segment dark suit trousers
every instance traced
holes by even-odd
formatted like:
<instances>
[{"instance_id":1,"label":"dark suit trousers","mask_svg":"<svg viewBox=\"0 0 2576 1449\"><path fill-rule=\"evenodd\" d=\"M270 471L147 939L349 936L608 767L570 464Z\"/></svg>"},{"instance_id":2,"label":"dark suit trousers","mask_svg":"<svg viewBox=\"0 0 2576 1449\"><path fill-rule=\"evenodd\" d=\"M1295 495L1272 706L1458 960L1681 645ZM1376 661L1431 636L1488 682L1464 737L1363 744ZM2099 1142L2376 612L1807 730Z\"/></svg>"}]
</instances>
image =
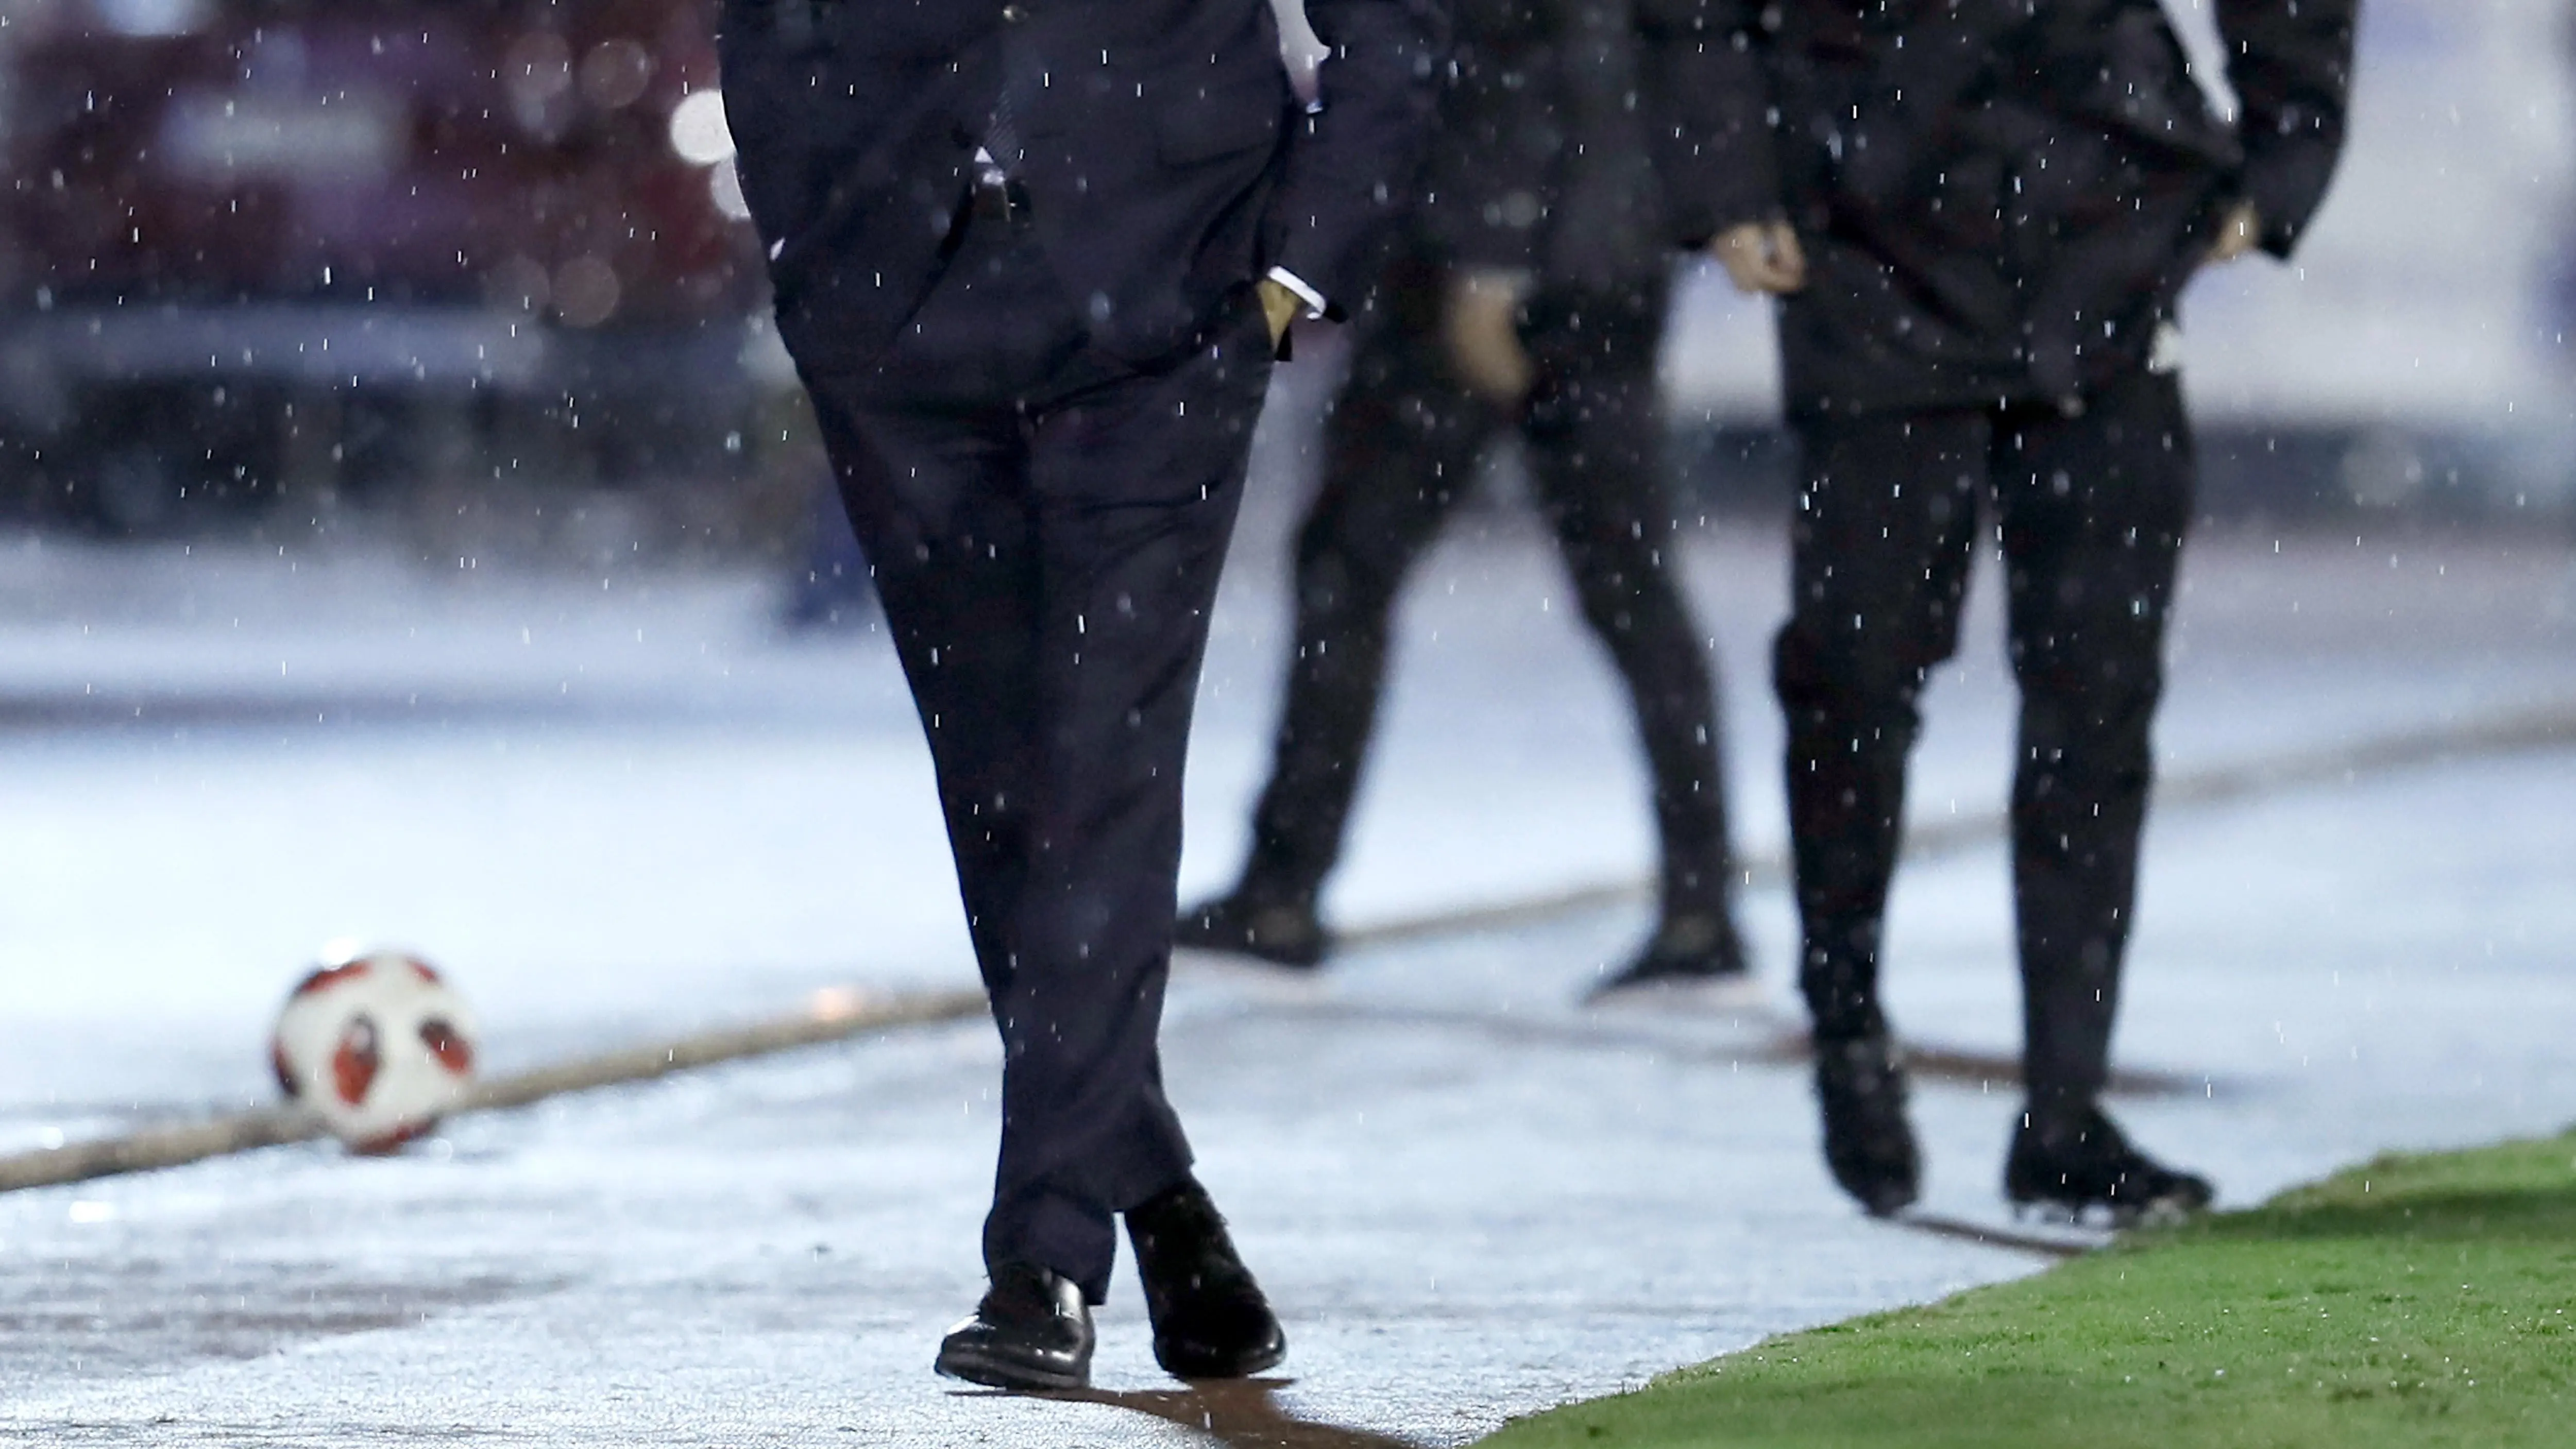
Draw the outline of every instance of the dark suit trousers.
<instances>
[{"instance_id":1,"label":"dark suit trousers","mask_svg":"<svg viewBox=\"0 0 2576 1449\"><path fill-rule=\"evenodd\" d=\"M1271 362L1266 330L1249 288L1198 344L1155 366L1123 364L1088 347L1081 313L1056 284L1025 221L982 216L969 222L938 288L889 354L864 372L805 374L847 507L868 559L931 749L971 937L1005 1049L999 1170L983 1243L987 1262L1029 1261L1064 1273L1100 1302L1115 1258L1114 1215L1184 1179L1192 1155L1162 1086L1157 1041L1175 914L1185 748L1212 604Z\"/></svg>"},{"instance_id":2,"label":"dark suit trousers","mask_svg":"<svg viewBox=\"0 0 2576 1449\"><path fill-rule=\"evenodd\" d=\"M2025 1013L2025 1071L2035 1111L2071 1114L2090 1106L2104 1083L2152 771L2150 727L2161 689L2163 635L2196 480L2189 432L2175 378L2139 372L2095 397L2080 417L2047 406L1894 413L1800 423L1807 477L1793 525L1793 611L1775 646L1775 679L1789 729L1787 772L1804 951L1801 980L1820 1038L1843 1039L1884 1029L1877 989L1880 926L1901 837L1907 757L1919 726L1917 703L1930 668L1953 655L1983 499L1991 499L2000 533L2007 593L2009 653L2020 694L2019 753L2011 803L2012 857Z\"/></svg>"},{"instance_id":3,"label":"dark suit trousers","mask_svg":"<svg viewBox=\"0 0 2576 1449\"><path fill-rule=\"evenodd\" d=\"M1524 339L1539 377L1527 410L1517 418L1466 389L1448 362L1440 327L1448 270L1410 251L1395 258L1376 289L1327 433L1323 481L1297 541L1295 649L1270 780L1256 809L1253 850L1242 881L1247 897L1311 903L1338 857L1383 688L1395 604L1406 574L1471 487L1483 452L1516 429L1523 440L1537 502L1558 539L1585 620L1606 648L1626 686L1653 777L1665 912L1727 915L1732 874L1712 665L1673 570L1674 513L1661 456L1664 435L1654 372L1666 297L1660 276L1621 293L1593 296L1541 292L1531 304Z\"/></svg>"}]
</instances>

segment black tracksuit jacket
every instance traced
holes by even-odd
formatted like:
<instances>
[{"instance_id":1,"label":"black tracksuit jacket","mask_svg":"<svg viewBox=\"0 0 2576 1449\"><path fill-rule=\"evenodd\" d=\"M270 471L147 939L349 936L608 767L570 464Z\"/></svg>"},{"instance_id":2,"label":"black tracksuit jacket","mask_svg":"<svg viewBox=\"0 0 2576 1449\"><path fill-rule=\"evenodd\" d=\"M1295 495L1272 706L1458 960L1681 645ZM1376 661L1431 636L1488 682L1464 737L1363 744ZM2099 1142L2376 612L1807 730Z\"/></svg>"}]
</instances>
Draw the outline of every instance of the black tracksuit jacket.
<instances>
[{"instance_id":1,"label":"black tracksuit jacket","mask_svg":"<svg viewBox=\"0 0 2576 1449\"><path fill-rule=\"evenodd\" d=\"M1442 264L1529 272L1546 291L1602 292L1659 280L1672 250L1703 245L1717 231L1736 150L1715 144L1718 134L1740 124L1734 59L1717 45L1703 0L1452 0L1457 48L1412 223L1416 246Z\"/></svg>"},{"instance_id":2,"label":"black tracksuit jacket","mask_svg":"<svg viewBox=\"0 0 2576 1449\"><path fill-rule=\"evenodd\" d=\"M1696 23L1723 72L1711 171L1723 180L1714 225L1787 217L1809 253L1810 286L1783 304L1781 325L1788 410L1810 415L2078 399L2142 365L2229 205L2242 198L2259 209L2265 248L2286 256L2323 198L2342 141L2358 0L2215 0L2241 116L2231 125L2209 108L2158 0L1697 0Z\"/></svg>"}]
</instances>

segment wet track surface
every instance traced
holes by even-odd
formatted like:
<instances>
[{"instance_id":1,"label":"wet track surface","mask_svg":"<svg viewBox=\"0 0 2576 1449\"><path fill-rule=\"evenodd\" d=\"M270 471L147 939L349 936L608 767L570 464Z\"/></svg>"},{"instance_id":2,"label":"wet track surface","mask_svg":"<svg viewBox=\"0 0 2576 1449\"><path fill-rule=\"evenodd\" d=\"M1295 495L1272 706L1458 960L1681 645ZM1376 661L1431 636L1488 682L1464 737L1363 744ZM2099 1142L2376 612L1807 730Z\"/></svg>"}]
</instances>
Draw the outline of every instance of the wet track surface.
<instances>
[{"instance_id":1,"label":"wet track surface","mask_svg":"<svg viewBox=\"0 0 2576 1449\"><path fill-rule=\"evenodd\" d=\"M1172 994L1167 1068L1212 1186L1287 1320L1292 1356L1274 1381L1194 1391L1156 1372L1132 1282L1105 1309L1096 1393L1044 1402L961 1390L928 1374L932 1343L974 1297L998 1051L981 1023L915 1030L457 1121L418 1152L381 1162L298 1145L163 1173L0 1197L0 1438L51 1444L1365 1444L1460 1442L1519 1414L1807 1325L2044 1267L2044 1255L1862 1220L1824 1178L1788 1007L1786 896L1760 882L1746 908L1777 1012L1583 1011L1574 1000L1634 942L1642 910L1617 902L1358 944L1315 982L1185 961ZM319 939L346 932L418 945L475 994L499 1068L782 1008L834 982L952 985L967 979L917 739L881 646L781 644L758 627L758 591L722 580L478 586L347 566L298 583L241 557L150 572L114 556L0 560L0 665L26 688L0 715L10 813L0 899L0 1151L260 1100L264 1017ZM2311 779L2158 812L2119 1051L2134 1080L2116 1109L2150 1147L2209 1170L2237 1203L2383 1148L2481 1140L2576 1120L2576 986L2563 967L2576 933L2576 750L2536 747ZM1436 557L1410 608L1402 677L1335 909L1348 923L1393 922L1633 879L1648 859L1641 782L1603 670L1569 625L1551 561L1506 518ZM2194 557L2163 744L2169 776L2576 698L2576 576L2562 547L2215 538ZM1891 999L1904 1029L1949 1053L1917 1091L1936 1212L1970 1227L2006 1227L1994 1185L2015 1101L1999 1075L2017 1032L2002 851L1989 838L1919 862L1901 878L1891 929ZM1193 777L1191 883L1223 879L1266 739L1279 619L1275 576L1249 551L1222 612ZM1750 850L1777 852L1776 731L1754 667L1781 588L1777 553L1749 527L1695 545L1692 574L1719 636ZM1988 610L1960 665L1936 687L1914 802L1918 825L1973 816L2001 802L2010 712Z\"/></svg>"}]
</instances>

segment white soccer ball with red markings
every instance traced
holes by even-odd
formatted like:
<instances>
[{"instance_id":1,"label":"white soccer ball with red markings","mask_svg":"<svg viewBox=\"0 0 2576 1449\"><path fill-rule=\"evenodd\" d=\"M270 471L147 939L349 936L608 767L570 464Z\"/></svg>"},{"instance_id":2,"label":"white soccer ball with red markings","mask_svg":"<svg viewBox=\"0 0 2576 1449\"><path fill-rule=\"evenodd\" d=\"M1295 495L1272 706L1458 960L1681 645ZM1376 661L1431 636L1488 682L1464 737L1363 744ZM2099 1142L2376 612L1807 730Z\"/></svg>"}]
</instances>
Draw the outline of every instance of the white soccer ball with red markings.
<instances>
[{"instance_id":1,"label":"white soccer ball with red markings","mask_svg":"<svg viewBox=\"0 0 2576 1449\"><path fill-rule=\"evenodd\" d=\"M285 1002L272 1037L272 1064L285 1094L315 1111L328 1130L357 1153L388 1153L432 1129L441 1116L458 1105L473 1077L475 1025L469 1008L433 967L413 956L389 951L330 960L304 977Z\"/></svg>"}]
</instances>

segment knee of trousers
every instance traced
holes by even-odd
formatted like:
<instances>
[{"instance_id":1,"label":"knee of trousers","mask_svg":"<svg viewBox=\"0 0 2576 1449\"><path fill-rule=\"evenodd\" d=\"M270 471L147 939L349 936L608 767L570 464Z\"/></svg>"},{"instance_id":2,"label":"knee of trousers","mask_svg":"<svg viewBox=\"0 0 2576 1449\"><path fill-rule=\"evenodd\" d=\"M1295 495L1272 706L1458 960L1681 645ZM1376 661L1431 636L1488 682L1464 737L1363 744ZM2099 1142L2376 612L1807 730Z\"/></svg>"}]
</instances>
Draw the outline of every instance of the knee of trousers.
<instances>
[{"instance_id":1,"label":"knee of trousers","mask_svg":"<svg viewBox=\"0 0 2576 1449\"><path fill-rule=\"evenodd\" d=\"M1878 737L1909 741L1919 719L1916 704L1929 663L1887 636L1889 631L1841 630L1824 633L1810 620L1794 617L1775 637L1772 660L1774 688L1793 733L1818 728L1848 729Z\"/></svg>"},{"instance_id":2,"label":"knee of trousers","mask_svg":"<svg viewBox=\"0 0 2576 1449\"><path fill-rule=\"evenodd\" d=\"M2089 657L2062 655L2018 660L2017 676L2022 695L2021 734L2027 761L2081 774L2140 772L2146 768L2152 723L2164 686L2160 661L2151 653Z\"/></svg>"},{"instance_id":3,"label":"knee of trousers","mask_svg":"<svg viewBox=\"0 0 2576 1449\"><path fill-rule=\"evenodd\" d=\"M1633 358L1541 358L1537 359L1542 373L1526 404L1520 427L1534 445L1562 452L1581 452L1595 465L1640 468L1653 466L1663 440L1658 428L1660 401L1653 372L1635 369Z\"/></svg>"},{"instance_id":4,"label":"knee of trousers","mask_svg":"<svg viewBox=\"0 0 2576 1449\"><path fill-rule=\"evenodd\" d=\"M1589 545L1570 559L1578 604L1590 629L1614 645L1636 634L1646 646L1677 647L1693 661L1700 659L1697 631L1678 585L1663 568L1654 548L1646 543L1634 542L1610 551Z\"/></svg>"},{"instance_id":5,"label":"knee of trousers","mask_svg":"<svg viewBox=\"0 0 2576 1449\"><path fill-rule=\"evenodd\" d=\"M1296 559L1295 582L1299 614L1307 621L1359 620L1386 613L1401 586L1410 556L1392 548L1346 538L1338 531L1310 525L1300 538Z\"/></svg>"}]
</instances>

